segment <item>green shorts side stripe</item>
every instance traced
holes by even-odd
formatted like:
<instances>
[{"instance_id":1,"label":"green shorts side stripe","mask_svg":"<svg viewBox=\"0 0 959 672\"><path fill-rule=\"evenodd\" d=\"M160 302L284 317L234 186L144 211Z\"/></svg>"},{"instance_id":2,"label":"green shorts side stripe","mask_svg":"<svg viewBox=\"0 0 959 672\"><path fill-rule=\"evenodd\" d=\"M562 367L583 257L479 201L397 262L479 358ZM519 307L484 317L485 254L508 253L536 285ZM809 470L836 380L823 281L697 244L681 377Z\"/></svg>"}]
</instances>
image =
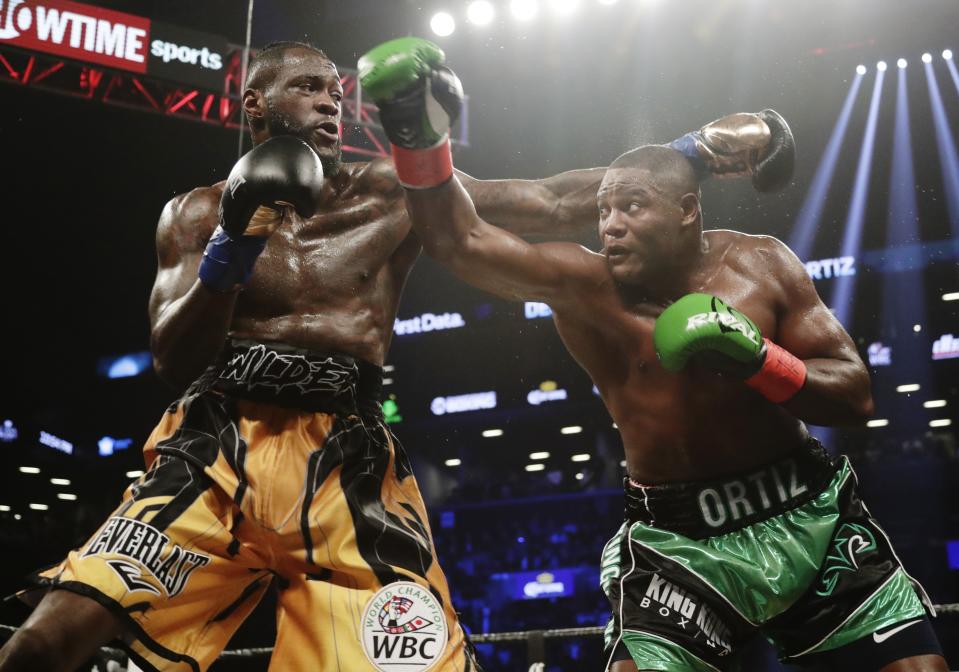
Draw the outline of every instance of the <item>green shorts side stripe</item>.
<instances>
[{"instance_id":1,"label":"green shorts side stripe","mask_svg":"<svg viewBox=\"0 0 959 672\"><path fill-rule=\"evenodd\" d=\"M622 634L622 641L626 646L634 661L641 661L641 669L668 672L719 672L718 668L707 663L684 648L664 638L649 633L632 630L625 630Z\"/></svg>"},{"instance_id":2,"label":"green shorts side stripe","mask_svg":"<svg viewBox=\"0 0 959 672\"><path fill-rule=\"evenodd\" d=\"M835 649L850 643L886 627L913 618L923 618L926 614L925 608L918 596L912 583L901 567L885 582L836 629L820 642L791 658Z\"/></svg>"}]
</instances>

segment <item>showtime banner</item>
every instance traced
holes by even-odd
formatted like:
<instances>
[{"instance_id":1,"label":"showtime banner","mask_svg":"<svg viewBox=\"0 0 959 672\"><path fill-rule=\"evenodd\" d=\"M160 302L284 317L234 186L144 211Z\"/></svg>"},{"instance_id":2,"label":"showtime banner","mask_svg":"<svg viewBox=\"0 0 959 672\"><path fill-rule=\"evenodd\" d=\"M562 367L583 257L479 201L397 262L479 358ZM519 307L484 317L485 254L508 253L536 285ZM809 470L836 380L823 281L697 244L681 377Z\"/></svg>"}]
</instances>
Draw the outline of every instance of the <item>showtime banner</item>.
<instances>
[{"instance_id":1,"label":"showtime banner","mask_svg":"<svg viewBox=\"0 0 959 672\"><path fill-rule=\"evenodd\" d=\"M0 42L27 49L106 67L145 74L214 90L223 90L223 70L229 48L228 42L221 37L154 22L147 18L65 0L0 0Z\"/></svg>"}]
</instances>

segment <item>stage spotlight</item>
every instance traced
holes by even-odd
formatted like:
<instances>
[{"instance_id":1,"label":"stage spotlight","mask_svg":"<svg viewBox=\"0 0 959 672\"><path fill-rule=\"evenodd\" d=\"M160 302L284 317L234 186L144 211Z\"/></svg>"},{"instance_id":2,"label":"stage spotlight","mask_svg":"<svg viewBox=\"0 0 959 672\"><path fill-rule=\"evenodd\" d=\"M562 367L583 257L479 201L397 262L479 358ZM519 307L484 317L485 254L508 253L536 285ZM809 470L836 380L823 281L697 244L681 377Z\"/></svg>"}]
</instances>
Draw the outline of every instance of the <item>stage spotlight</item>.
<instances>
[{"instance_id":1,"label":"stage spotlight","mask_svg":"<svg viewBox=\"0 0 959 672\"><path fill-rule=\"evenodd\" d=\"M484 438L493 438L502 436L505 432L501 429L496 428L494 429L489 429L481 431Z\"/></svg>"},{"instance_id":2,"label":"stage spotlight","mask_svg":"<svg viewBox=\"0 0 959 672\"><path fill-rule=\"evenodd\" d=\"M923 408L939 408L947 406L947 401L943 399L938 400L930 400L923 403Z\"/></svg>"},{"instance_id":3,"label":"stage spotlight","mask_svg":"<svg viewBox=\"0 0 959 672\"><path fill-rule=\"evenodd\" d=\"M442 38L450 35L455 31L455 20L448 12L439 12L434 14L430 21L430 26L434 33Z\"/></svg>"},{"instance_id":4,"label":"stage spotlight","mask_svg":"<svg viewBox=\"0 0 959 672\"><path fill-rule=\"evenodd\" d=\"M909 393L917 391L921 388L919 384L903 384L896 387L896 392L903 393Z\"/></svg>"},{"instance_id":5,"label":"stage spotlight","mask_svg":"<svg viewBox=\"0 0 959 672\"><path fill-rule=\"evenodd\" d=\"M921 332L922 328L923 327L919 324L914 324L913 326L913 330L916 334L917 333Z\"/></svg>"},{"instance_id":6,"label":"stage spotlight","mask_svg":"<svg viewBox=\"0 0 959 672\"><path fill-rule=\"evenodd\" d=\"M461 460L457 458L451 458L444 461L444 465L449 467L453 467L461 465Z\"/></svg>"},{"instance_id":7,"label":"stage spotlight","mask_svg":"<svg viewBox=\"0 0 959 672\"><path fill-rule=\"evenodd\" d=\"M929 422L929 426L933 428L944 427L951 426L952 423L951 419L937 419ZM31 504L31 509L33 506Z\"/></svg>"},{"instance_id":8,"label":"stage spotlight","mask_svg":"<svg viewBox=\"0 0 959 672\"><path fill-rule=\"evenodd\" d=\"M889 419L874 419L867 421L866 426L870 428L875 428L884 427L889 425Z\"/></svg>"},{"instance_id":9,"label":"stage spotlight","mask_svg":"<svg viewBox=\"0 0 959 672\"><path fill-rule=\"evenodd\" d=\"M865 75L867 71L867 69L865 65L858 65L856 69L857 74L861 75Z\"/></svg>"},{"instance_id":10,"label":"stage spotlight","mask_svg":"<svg viewBox=\"0 0 959 672\"><path fill-rule=\"evenodd\" d=\"M561 15L569 15L579 6L579 0L550 0L550 4L551 8Z\"/></svg>"},{"instance_id":11,"label":"stage spotlight","mask_svg":"<svg viewBox=\"0 0 959 672\"><path fill-rule=\"evenodd\" d=\"M49 509L49 507L47 504L39 503L30 503L28 507L32 510L45 511ZM930 423L931 427L933 425Z\"/></svg>"},{"instance_id":12,"label":"stage spotlight","mask_svg":"<svg viewBox=\"0 0 959 672\"><path fill-rule=\"evenodd\" d=\"M467 17L469 21L475 25L482 26L489 24L493 20L495 13L493 5L487 0L475 0L468 5L467 13Z\"/></svg>"},{"instance_id":13,"label":"stage spotlight","mask_svg":"<svg viewBox=\"0 0 959 672\"><path fill-rule=\"evenodd\" d=\"M547 459L550 457L550 453L547 451L538 451L529 454L529 460L538 460Z\"/></svg>"},{"instance_id":14,"label":"stage spotlight","mask_svg":"<svg viewBox=\"0 0 959 672\"><path fill-rule=\"evenodd\" d=\"M950 292L942 295L942 301L952 301L959 300L959 292Z\"/></svg>"},{"instance_id":15,"label":"stage spotlight","mask_svg":"<svg viewBox=\"0 0 959 672\"><path fill-rule=\"evenodd\" d=\"M541 463L532 463L534 464L529 464L524 467L525 471L530 472L536 472L545 470L545 465Z\"/></svg>"},{"instance_id":16,"label":"stage spotlight","mask_svg":"<svg viewBox=\"0 0 959 672\"><path fill-rule=\"evenodd\" d=\"M951 50L950 49L947 49L943 50L942 55L943 59L947 60L951 60L953 56L953 54Z\"/></svg>"},{"instance_id":17,"label":"stage spotlight","mask_svg":"<svg viewBox=\"0 0 959 672\"><path fill-rule=\"evenodd\" d=\"M932 55L927 52L922 54L921 58L924 63L930 63L932 60Z\"/></svg>"},{"instance_id":18,"label":"stage spotlight","mask_svg":"<svg viewBox=\"0 0 959 672\"><path fill-rule=\"evenodd\" d=\"M511 12L516 19L521 20L528 20L534 18L538 12L538 5L537 0L511 0L510 6Z\"/></svg>"},{"instance_id":19,"label":"stage spotlight","mask_svg":"<svg viewBox=\"0 0 959 672\"><path fill-rule=\"evenodd\" d=\"M887 65L885 61L879 61L876 66L877 70L881 72L882 72L886 71L887 67Z\"/></svg>"},{"instance_id":20,"label":"stage spotlight","mask_svg":"<svg viewBox=\"0 0 959 672\"><path fill-rule=\"evenodd\" d=\"M575 454L570 458L574 462L582 462L589 461L591 458L590 454Z\"/></svg>"},{"instance_id":21,"label":"stage spotlight","mask_svg":"<svg viewBox=\"0 0 959 672\"><path fill-rule=\"evenodd\" d=\"M907 67L907 63L906 59L900 57L897 61L897 66L901 69L903 69Z\"/></svg>"}]
</instances>

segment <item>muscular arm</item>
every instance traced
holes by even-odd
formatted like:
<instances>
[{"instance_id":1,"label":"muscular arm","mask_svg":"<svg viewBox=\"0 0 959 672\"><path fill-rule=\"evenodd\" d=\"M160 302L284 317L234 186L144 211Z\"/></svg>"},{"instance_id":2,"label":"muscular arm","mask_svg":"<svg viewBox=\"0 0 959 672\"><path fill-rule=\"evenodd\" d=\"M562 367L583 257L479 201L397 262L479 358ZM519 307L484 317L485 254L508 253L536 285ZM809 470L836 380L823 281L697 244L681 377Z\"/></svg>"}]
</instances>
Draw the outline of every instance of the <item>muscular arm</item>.
<instances>
[{"instance_id":1,"label":"muscular arm","mask_svg":"<svg viewBox=\"0 0 959 672\"><path fill-rule=\"evenodd\" d=\"M782 243L769 238L771 246L768 252L772 272L780 281L782 299L778 309L778 333L773 340L804 362L808 371L805 385L784 407L798 418L816 425L860 425L873 414L873 403L868 373L849 335L821 299L799 259Z\"/></svg>"},{"instance_id":2,"label":"muscular arm","mask_svg":"<svg viewBox=\"0 0 959 672\"><path fill-rule=\"evenodd\" d=\"M443 185L430 189L407 191L407 206L414 228L428 254L448 267L463 280L481 289L511 300L537 300L555 304L571 300L576 295L575 284L595 274L597 256L579 245L558 242L534 245L480 218L466 190L455 176Z\"/></svg>"},{"instance_id":3,"label":"muscular arm","mask_svg":"<svg viewBox=\"0 0 959 672\"><path fill-rule=\"evenodd\" d=\"M457 176L472 200L479 215L484 220L502 228L518 234L540 233L545 234L562 234L577 231L597 224L595 197L606 168L573 170L540 180L479 180L457 171Z\"/></svg>"},{"instance_id":4,"label":"muscular arm","mask_svg":"<svg viewBox=\"0 0 959 672\"><path fill-rule=\"evenodd\" d=\"M221 293L210 291L199 281L197 273L205 246L217 224L217 210L220 194L215 188L201 188L173 199L165 207L159 221L157 232L158 272L150 298L151 346L155 370L162 379L179 389L184 388L197 377L212 360L224 342L232 318L237 292Z\"/></svg>"}]
</instances>

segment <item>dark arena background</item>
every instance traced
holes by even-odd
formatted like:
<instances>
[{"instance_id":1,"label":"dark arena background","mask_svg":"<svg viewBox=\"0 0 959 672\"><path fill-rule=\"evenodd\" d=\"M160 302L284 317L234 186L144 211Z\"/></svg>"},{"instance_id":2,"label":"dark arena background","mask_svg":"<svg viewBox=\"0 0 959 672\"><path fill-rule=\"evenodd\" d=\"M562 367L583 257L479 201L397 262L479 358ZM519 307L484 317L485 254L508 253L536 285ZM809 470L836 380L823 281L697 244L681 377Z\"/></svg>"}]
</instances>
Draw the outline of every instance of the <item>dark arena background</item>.
<instances>
[{"instance_id":1,"label":"dark arena background","mask_svg":"<svg viewBox=\"0 0 959 672\"><path fill-rule=\"evenodd\" d=\"M954 0L578 0L494 0L485 4L454 0L208 0L40 1L0 0L0 139L4 166L2 222L3 402L0 408L0 589L10 596L32 570L57 561L94 532L144 466L140 446L175 395L151 369L147 301L156 270L155 227L161 208L173 195L222 180L250 144L238 106L244 49L277 40L307 40L323 48L339 66L346 90L343 131L346 159L361 161L389 151L374 108L356 87L356 58L383 40L415 34L438 42L468 93L467 109L453 131L456 167L480 178L540 178L573 168L603 166L631 146L668 141L726 113L774 108L789 121L799 149L794 181L777 194L757 194L746 180L707 181L702 187L706 226L778 236L804 261L819 293L851 334L871 374L877 413L865 428L814 430L831 452L849 454L872 512L886 528L906 568L943 608L934 624L952 669L959 668L959 258L959 75L951 50L959 51L959 4ZM424 255L405 289L389 357L383 403L391 427L410 453L457 608L486 670L601 670L604 663L600 632L610 608L599 587L599 552L622 521L623 450L619 436L586 374L564 350L545 305L503 302L468 287ZM119 11L148 23L151 39L208 50L186 62L154 54L143 67L61 42L23 40L18 34L18 11L41 6L98 18ZM233 640L214 670L265 670L274 634L274 599L268 595ZM742 670L783 670L769 644L757 638L739 662ZM8 599L0 621L14 628L26 618L25 609ZM597 250L597 231L589 227L577 239ZM483 633L534 633L501 641Z\"/></svg>"}]
</instances>

